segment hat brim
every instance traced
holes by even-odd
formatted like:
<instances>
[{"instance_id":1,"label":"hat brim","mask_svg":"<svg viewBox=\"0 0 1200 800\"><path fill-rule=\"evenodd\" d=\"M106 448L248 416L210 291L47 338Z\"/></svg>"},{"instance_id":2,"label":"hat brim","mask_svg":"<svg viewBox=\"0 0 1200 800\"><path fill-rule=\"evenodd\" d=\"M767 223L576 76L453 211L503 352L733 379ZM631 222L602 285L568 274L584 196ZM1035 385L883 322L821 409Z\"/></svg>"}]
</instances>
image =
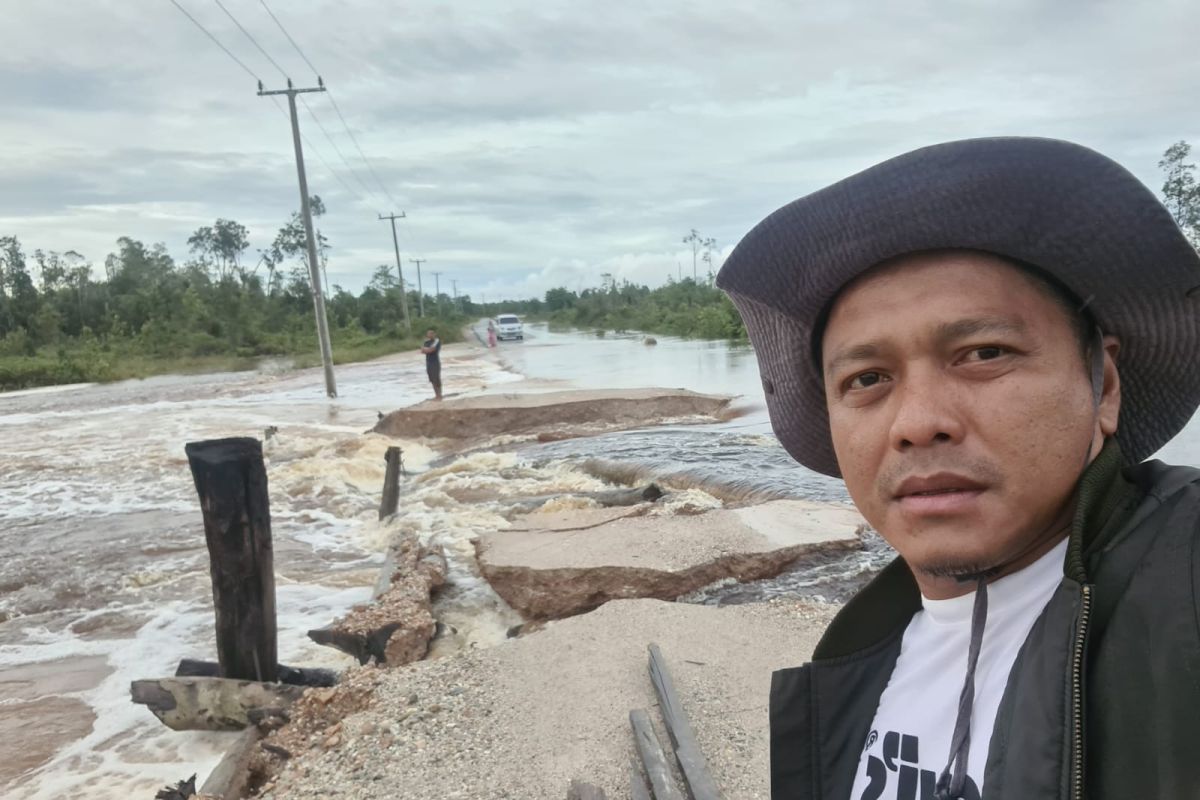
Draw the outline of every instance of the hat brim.
<instances>
[{"instance_id":1,"label":"hat brim","mask_svg":"<svg viewBox=\"0 0 1200 800\"><path fill-rule=\"evenodd\" d=\"M1200 403L1200 373L1196 358L1200 333L1200 257L1154 194L1119 164L1087 148L1059 140L1015 137L965 140L931 146L896 157L778 209L747 234L726 261L716 280L740 311L756 351L773 428L782 445L801 464L825 475L840 475L830 434L823 380L812 356L814 329L830 300L851 280L880 262L910 253L943 249L973 249L1009 257L1044 269L1085 301L1103 332L1119 336L1122 403L1117 437L1128 460L1137 463L1159 449L1186 424Z\"/></svg>"}]
</instances>

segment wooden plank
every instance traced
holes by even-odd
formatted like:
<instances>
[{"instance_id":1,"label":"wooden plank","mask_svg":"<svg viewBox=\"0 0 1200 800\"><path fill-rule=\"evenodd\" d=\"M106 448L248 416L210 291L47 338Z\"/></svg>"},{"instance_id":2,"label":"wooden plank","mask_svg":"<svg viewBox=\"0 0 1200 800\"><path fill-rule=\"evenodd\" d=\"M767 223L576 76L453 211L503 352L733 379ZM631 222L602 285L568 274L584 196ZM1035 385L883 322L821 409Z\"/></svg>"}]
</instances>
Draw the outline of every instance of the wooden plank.
<instances>
[{"instance_id":1,"label":"wooden plank","mask_svg":"<svg viewBox=\"0 0 1200 800\"><path fill-rule=\"evenodd\" d=\"M268 488L260 441L243 437L187 443L185 449L200 501L210 561L216 623L216 644L223 677L241 680L271 680L277 671L275 591Z\"/></svg>"},{"instance_id":2,"label":"wooden plank","mask_svg":"<svg viewBox=\"0 0 1200 800\"><path fill-rule=\"evenodd\" d=\"M210 774L200 789L199 795L226 800L237 800L243 797L249 781L249 767L257 743L261 737L261 733L253 726L243 731Z\"/></svg>"},{"instance_id":3,"label":"wooden plank","mask_svg":"<svg viewBox=\"0 0 1200 800\"><path fill-rule=\"evenodd\" d=\"M175 730L241 730L251 724L251 711L260 709L273 711L277 716L306 691L305 687L208 677L175 677L158 679L132 681L131 694L133 702L147 706L164 724Z\"/></svg>"},{"instance_id":4,"label":"wooden plank","mask_svg":"<svg viewBox=\"0 0 1200 800\"><path fill-rule=\"evenodd\" d=\"M684 710L660 649L655 643L649 646L649 670L667 730L673 745L676 757L689 791L694 800L719 800L722 796L712 778L706 761L700 749L693 730Z\"/></svg>"},{"instance_id":5,"label":"wooden plank","mask_svg":"<svg viewBox=\"0 0 1200 800\"><path fill-rule=\"evenodd\" d=\"M675 782L669 763L658 738L651 725L649 718L644 710L636 709L630 711L630 720L633 730L636 746L644 768L652 786L655 800L685 800L685 796Z\"/></svg>"},{"instance_id":6,"label":"wooden plank","mask_svg":"<svg viewBox=\"0 0 1200 800\"><path fill-rule=\"evenodd\" d=\"M337 684L338 675L334 670L323 668L312 668L292 667L278 664L274 681L290 685L317 687L331 687ZM220 677L220 665L215 662L186 658L181 660L175 673L175 677Z\"/></svg>"},{"instance_id":7,"label":"wooden plank","mask_svg":"<svg viewBox=\"0 0 1200 800\"><path fill-rule=\"evenodd\" d=\"M630 766L630 791L632 800L652 800L649 789L646 783L646 779L643 774L636 761L631 761Z\"/></svg>"},{"instance_id":8,"label":"wooden plank","mask_svg":"<svg viewBox=\"0 0 1200 800\"><path fill-rule=\"evenodd\" d=\"M396 513L398 507L399 491L399 482L401 466L401 448L397 446L388 446L385 456L386 468L378 519L382 520Z\"/></svg>"},{"instance_id":9,"label":"wooden plank","mask_svg":"<svg viewBox=\"0 0 1200 800\"><path fill-rule=\"evenodd\" d=\"M572 780L567 795L567 800L606 800L606 795L601 789L591 784L576 780Z\"/></svg>"}]
</instances>

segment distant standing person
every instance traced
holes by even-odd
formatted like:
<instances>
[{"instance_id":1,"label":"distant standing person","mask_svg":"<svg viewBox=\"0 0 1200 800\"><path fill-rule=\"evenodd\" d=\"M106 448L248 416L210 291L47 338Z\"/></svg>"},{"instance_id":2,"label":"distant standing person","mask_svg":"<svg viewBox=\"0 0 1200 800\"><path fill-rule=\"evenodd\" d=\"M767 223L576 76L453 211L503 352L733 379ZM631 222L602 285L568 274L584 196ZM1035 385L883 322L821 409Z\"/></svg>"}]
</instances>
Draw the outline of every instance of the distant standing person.
<instances>
[{"instance_id":1,"label":"distant standing person","mask_svg":"<svg viewBox=\"0 0 1200 800\"><path fill-rule=\"evenodd\" d=\"M496 332L494 323L489 320L487 328L488 347L493 349L496 345Z\"/></svg>"},{"instance_id":2,"label":"distant standing person","mask_svg":"<svg viewBox=\"0 0 1200 800\"><path fill-rule=\"evenodd\" d=\"M442 400L442 392L440 354L441 343L435 329L431 328L426 331L426 338L421 348L421 352L425 354L427 374L435 392L435 399Z\"/></svg>"}]
</instances>

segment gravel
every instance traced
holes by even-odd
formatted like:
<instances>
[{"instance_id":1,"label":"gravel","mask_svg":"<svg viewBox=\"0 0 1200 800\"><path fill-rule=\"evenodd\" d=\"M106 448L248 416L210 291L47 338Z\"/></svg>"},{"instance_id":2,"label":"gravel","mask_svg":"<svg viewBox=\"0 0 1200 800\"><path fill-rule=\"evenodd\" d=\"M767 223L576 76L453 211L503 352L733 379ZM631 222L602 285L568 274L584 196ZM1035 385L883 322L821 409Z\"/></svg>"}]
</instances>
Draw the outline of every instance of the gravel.
<instances>
[{"instance_id":1,"label":"gravel","mask_svg":"<svg viewBox=\"0 0 1200 800\"><path fill-rule=\"evenodd\" d=\"M563 798L572 778L596 784L611 798L629 798L628 771L634 752L627 714L634 708L648 709L666 743L647 669L647 644L659 643L715 779L726 797L747 800L769 797L767 709L771 671L805 662L837 607L786 600L719 608L646 600L613 601L590 613L546 625L540 630L493 647L389 670L361 667L348 681L362 689L343 711L333 699L319 728L302 729L302 742L288 741L290 756L262 792L267 798L405 798L412 800L456 798Z\"/></svg>"}]
</instances>

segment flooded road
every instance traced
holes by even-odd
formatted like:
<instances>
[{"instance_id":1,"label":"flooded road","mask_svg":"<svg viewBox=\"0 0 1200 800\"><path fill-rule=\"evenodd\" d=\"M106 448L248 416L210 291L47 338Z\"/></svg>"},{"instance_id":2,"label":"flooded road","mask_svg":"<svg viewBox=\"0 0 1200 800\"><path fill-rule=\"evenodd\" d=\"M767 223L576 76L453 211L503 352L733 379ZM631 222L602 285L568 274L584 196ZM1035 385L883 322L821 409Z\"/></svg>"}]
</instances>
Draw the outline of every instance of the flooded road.
<instances>
[{"instance_id":1,"label":"flooded road","mask_svg":"<svg viewBox=\"0 0 1200 800\"><path fill-rule=\"evenodd\" d=\"M129 698L129 681L172 674L181 657L214 658L212 602L202 524L183 448L188 440L272 434L265 444L275 546L280 661L293 665L342 667L349 660L304 636L369 597L387 540L400 531L446 547L453 586L439 599L438 614L456 633L434 650L494 644L517 618L474 572L472 537L508 525L502 497L603 489L606 480L662 480L702 507L784 497L847 501L841 483L796 466L774 440L766 414L754 354L748 347L661 337L650 347L640 337L556 332L531 324L524 342L504 342L491 352L472 343L445 348L443 378L448 393L663 387L735 395L736 418L709 426L671 425L543 444L530 441L478 442L459 458L437 452L426 443L401 441L407 469L401 514L385 526L376 520L386 447L395 441L367 433L379 414L429 397L422 357L414 352L336 369L341 398L325 400L320 369L162 378L0 394L0 796L28 798L153 796L155 789L198 772L202 781L232 739L229 734L171 732ZM793 593L835 599L890 556L885 545L874 541L868 551L758 585L711 587L687 599L694 603L744 602ZM1200 431L1195 423L1166 451L1177 464L1200 462Z\"/></svg>"}]
</instances>

